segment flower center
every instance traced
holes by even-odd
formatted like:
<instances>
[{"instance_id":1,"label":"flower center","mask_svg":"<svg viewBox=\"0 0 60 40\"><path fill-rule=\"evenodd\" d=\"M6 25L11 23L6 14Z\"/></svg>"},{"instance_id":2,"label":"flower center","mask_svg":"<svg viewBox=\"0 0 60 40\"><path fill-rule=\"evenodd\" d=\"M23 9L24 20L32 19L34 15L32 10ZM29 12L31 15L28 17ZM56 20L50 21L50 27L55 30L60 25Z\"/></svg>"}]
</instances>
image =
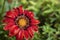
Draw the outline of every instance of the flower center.
<instances>
[{"instance_id":1,"label":"flower center","mask_svg":"<svg viewBox=\"0 0 60 40\"><path fill-rule=\"evenodd\" d=\"M23 18L21 19L19 19L18 24L22 27L26 26L27 24L27 20Z\"/></svg>"},{"instance_id":2,"label":"flower center","mask_svg":"<svg viewBox=\"0 0 60 40\"><path fill-rule=\"evenodd\" d=\"M28 26L29 22L28 18L24 16L19 16L17 19L17 23L20 28L24 28Z\"/></svg>"}]
</instances>

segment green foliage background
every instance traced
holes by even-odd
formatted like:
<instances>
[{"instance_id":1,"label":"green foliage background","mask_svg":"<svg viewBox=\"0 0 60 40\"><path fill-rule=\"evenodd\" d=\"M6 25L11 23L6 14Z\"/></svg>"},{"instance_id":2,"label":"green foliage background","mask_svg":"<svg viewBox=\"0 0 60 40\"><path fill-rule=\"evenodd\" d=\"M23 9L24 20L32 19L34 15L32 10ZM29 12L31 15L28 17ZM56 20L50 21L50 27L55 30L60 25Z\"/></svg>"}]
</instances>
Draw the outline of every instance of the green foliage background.
<instances>
[{"instance_id":1,"label":"green foliage background","mask_svg":"<svg viewBox=\"0 0 60 40\"><path fill-rule=\"evenodd\" d=\"M9 38L7 34L9 33L5 31L4 32L3 27L4 27L2 21L6 12L7 11L12 9L21 5L23 5L24 9L27 9L34 12L35 16L36 19L40 20L41 23L39 25L39 34L35 33L33 40L60 40L60 0L0 0L0 40L16 40L15 37L13 37Z\"/></svg>"}]
</instances>

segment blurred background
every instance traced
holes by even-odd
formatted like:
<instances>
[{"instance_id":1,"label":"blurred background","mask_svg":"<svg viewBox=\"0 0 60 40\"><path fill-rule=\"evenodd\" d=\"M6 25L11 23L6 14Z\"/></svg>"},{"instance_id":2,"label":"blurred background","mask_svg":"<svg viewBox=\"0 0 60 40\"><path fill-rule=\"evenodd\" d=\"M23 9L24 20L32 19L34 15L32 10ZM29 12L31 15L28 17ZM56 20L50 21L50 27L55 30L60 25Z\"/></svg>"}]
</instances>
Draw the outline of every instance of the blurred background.
<instances>
[{"instance_id":1,"label":"blurred background","mask_svg":"<svg viewBox=\"0 0 60 40\"><path fill-rule=\"evenodd\" d=\"M14 37L8 37L8 32L4 31L3 28L5 26L1 25L3 24L2 21L4 17L4 16L6 13L8 11L21 5L23 5L24 10L25 9L29 9L27 10L33 11L36 19L40 20L39 29L39 34L35 33L34 36L33 40L60 40L60 0L0 0L0 40L16 40L16 38Z\"/></svg>"}]
</instances>

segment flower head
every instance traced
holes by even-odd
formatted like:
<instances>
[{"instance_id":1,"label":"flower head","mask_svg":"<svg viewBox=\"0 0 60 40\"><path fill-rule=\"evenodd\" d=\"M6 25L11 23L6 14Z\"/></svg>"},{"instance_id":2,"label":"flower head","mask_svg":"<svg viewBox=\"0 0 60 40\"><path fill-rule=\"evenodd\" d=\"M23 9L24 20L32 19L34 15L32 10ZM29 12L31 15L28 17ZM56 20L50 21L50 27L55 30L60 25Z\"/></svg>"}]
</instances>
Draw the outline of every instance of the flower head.
<instances>
[{"instance_id":1,"label":"flower head","mask_svg":"<svg viewBox=\"0 0 60 40\"><path fill-rule=\"evenodd\" d=\"M7 12L5 17L3 21L5 24L6 22L5 28L4 26L4 30L8 30L9 32L9 36L11 37L12 36L16 36L16 40L20 40L32 38L34 34L35 31L38 31L38 27L37 24L39 24L39 21L34 18L34 16L33 12L27 10L23 10L22 6L15 8L14 9Z\"/></svg>"}]
</instances>

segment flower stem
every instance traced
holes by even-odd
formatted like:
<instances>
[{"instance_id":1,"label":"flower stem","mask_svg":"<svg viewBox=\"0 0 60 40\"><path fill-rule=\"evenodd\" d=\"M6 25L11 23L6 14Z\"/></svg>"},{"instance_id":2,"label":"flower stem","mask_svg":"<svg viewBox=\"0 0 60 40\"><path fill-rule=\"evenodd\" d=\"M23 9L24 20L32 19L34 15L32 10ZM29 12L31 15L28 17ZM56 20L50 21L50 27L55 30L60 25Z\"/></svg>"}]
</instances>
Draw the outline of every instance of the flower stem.
<instances>
[{"instance_id":1,"label":"flower stem","mask_svg":"<svg viewBox=\"0 0 60 40\"><path fill-rule=\"evenodd\" d=\"M2 9L0 15L0 20L2 17L3 12L4 14L4 10L5 2L6 0L3 1Z\"/></svg>"}]
</instances>

